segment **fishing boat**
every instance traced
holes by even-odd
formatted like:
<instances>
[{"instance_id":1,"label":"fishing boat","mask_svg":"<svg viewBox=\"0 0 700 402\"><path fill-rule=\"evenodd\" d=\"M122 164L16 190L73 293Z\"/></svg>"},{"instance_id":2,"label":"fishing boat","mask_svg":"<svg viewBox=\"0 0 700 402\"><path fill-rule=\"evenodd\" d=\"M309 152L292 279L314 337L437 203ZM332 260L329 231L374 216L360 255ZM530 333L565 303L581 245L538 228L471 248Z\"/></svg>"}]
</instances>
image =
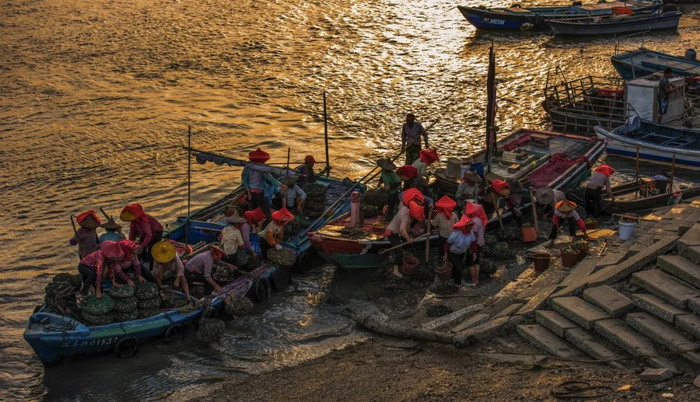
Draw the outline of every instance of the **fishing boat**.
<instances>
[{"instance_id":1,"label":"fishing boat","mask_svg":"<svg viewBox=\"0 0 700 402\"><path fill-rule=\"evenodd\" d=\"M548 73L544 91L544 99L543 106L549 115L554 131L590 135L595 135L593 128L598 125L607 128L613 128L624 124L626 118L627 104L625 97L625 81L619 78L594 77L589 76L572 80L568 80L561 75L552 75ZM559 77L560 81L555 81L555 77Z\"/></svg>"},{"instance_id":2,"label":"fishing boat","mask_svg":"<svg viewBox=\"0 0 700 402\"><path fill-rule=\"evenodd\" d=\"M504 8L494 8L458 6L458 9L469 23L479 29L524 30L547 29L546 19L553 20L576 16L600 16L611 15L614 9L626 8L633 12L637 12L657 9L661 5L661 1L639 1L637 2L605 2L583 5L579 2L575 2L568 6L559 5L523 8L517 5Z\"/></svg>"},{"instance_id":3,"label":"fishing boat","mask_svg":"<svg viewBox=\"0 0 700 402\"><path fill-rule=\"evenodd\" d=\"M687 199L700 196L700 187L689 185L676 183L672 184L664 177L658 181L654 178L635 180L613 186L612 191L614 199L605 199L602 205L602 211L608 214L647 210L665 206L675 201L676 197ZM578 191L573 191L566 195L568 198L582 205L584 204L583 187ZM667 188L672 185L673 189Z\"/></svg>"},{"instance_id":4,"label":"fishing boat","mask_svg":"<svg viewBox=\"0 0 700 402\"><path fill-rule=\"evenodd\" d=\"M653 12L637 13L630 15L617 15L589 17L576 17L560 19L547 19L545 22L556 36L575 36L579 38L583 38L591 36L608 35L613 35L656 30L676 30L678 26L682 13L677 11L670 11L661 13Z\"/></svg>"},{"instance_id":5,"label":"fishing boat","mask_svg":"<svg viewBox=\"0 0 700 402\"><path fill-rule=\"evenodd\" d=\"M604 148L603 143L595 138L577 136L551 132L532 130L520 130L495 143L500 150L491 162L491 171L483 173L488 180L513 178L518 180L527 188L536 189L545 186L565 191L577 185L590 174L588 167L597 160ZM359 228L348 228L350 220L345 216L331 222L310 235L315 249L324 259L346 269L359 269L374 268L386 262L387 254L380 254L381 250L390 247L390 243L383 235L386 223L374 218L363 222ZM457 164L448 164L448 168L436 171L438 192L452 196L455 194L463 169L483 169L487 164L487 150L483 150L459 160ZM488 221L487 229L496 228L499 223L497 216ZM528 197L521 207L522 211L527 211L532 207ZM501 218L506 221L512 218L511 213L507 212ZM415 235L424 232L424 228L419 223ZM426 239L421 239L414 242L419 249ZM438 234L434 234L430 239L435 240Z\"/></svg>"},{"instance_id":6,"label":"fishing boat","mask_svg":"<svg viewBox=\"0 0 700 402\"><path fill-rule=\"evenodd\" d=\"M696 58L696 54L695 50L691 49L686 50L685 57L671 55L664 53L651 50L642 47L636 50L614 55L610 58L614 67L622 78L628 80L663 71L668 67L672 69L674 75L691 77L693 76L700 77L700 62Z\"/></svg>"},{"instance_id":7,"label":"fishing boat","mask_svg":"<svg viewBox=\"0 0 700 402\"><path fill-rule=\"evenodd\" d=\"M605 148L608 153L627 157L633 157L659 163L672 164L678 167L700 170L700 130L658 124L643 120L634 115L626 124L611 130L600 127L595 127L595 131L598 137L605 141Z\"/></svg>"}]
</instances>

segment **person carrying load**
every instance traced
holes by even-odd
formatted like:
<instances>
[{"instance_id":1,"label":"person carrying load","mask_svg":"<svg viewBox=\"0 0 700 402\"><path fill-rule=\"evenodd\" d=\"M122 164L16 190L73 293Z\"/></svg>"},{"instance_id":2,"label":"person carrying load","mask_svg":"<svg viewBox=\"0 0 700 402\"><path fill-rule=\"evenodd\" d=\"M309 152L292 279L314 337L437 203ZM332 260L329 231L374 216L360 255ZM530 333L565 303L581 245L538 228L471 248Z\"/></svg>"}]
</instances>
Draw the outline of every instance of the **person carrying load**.
<instances>
[{"instance_id":1,"label":"person carrying load","mask_svg":"<svg viewBox=\"0 0 700 402\"><path fill-rule=\"evenodd\" d=\"M128 273L132 271L139 282L144 282L148 281L153 283L157 283L155 278L148 269L142 266L137 256L140 246L136 243L128 239L124 239L117 242L117 243L122 249L124 257L121 261L116 261L109 266L119 278L121 281L133 286L133 282L129 278ZM113 286L118 286L117 283L113 282Z\"/></svg>"},{"instance_id":2,"label":"person carrying load","mask_svg":"<svg viewBox=\"0 0 700 402\"><path fill-rule=\"evenodd\" d=\"M386 227L385 234L392 246L396 246L402 243L402 238L408 243L413 243L413 237L408 233L413 220L422 221L425 219L424 202L424 196L418 189L409 189L403 192L401 204L397 213ZM393 255L394 260L394 264L392 268L392 274L399 277L404 277L399 270L398 261L398 257L403 257L403 252L398 252Z\"/></svg>"},{"instance_id":3,"label":"person carrying load","mask_svg":"<svg viewBox=\"0 0 700 402\"><path fill-rule=\"evenodd\" d=\"M601 210L602 198L602 190L604 186L610 198L614 201L610 180L610 177L614 174L615 170L607 164L602 164L595 169L590 178L585 188L584 199L585 209L587 213L597 216Z\"/></svg>"},{"instance_id":4,"label":"person carrying load","mask_svg":"<svg viewBox=\"0 0 700 402\"><path fill-rule=\"evenodd\" d=\"M301 174L298 182L298 186L302 188L307 184L316 182L317 176L314 171L315 159L312 155L307 155L304 160L304 165L298 168L297 171ZM330 166L326 166L324 169L319 172L319 174L324 174L330 172L331 168Z\"/></svg>"},{"instance_id":5,"label":"person carrying load","mask_svg":"<svg viewBox=\"0 0 700 402\"><path fill-rule=\"evenodd\" d=\"M550 187L543 187L538 189L535 193L535 197L537 205L538 214L544 216L542 217L546 219L547 216L555 210L555 205L560 202L566 200L566 196L565 193L559 190L548 188Z\"/></svg>"},{"instance_id":6,"label":"person carrying load","mask_svg":"<svg viewBox=\"0 0 700 402\"><path fill-rule=\"evenodd\" d=\"M78 245L78 251L80 259L84 258L91 253L97 251L99 248L99 240L95 229L101 225L101 221L94 210L89 210L82 213L75 218L80 228L75 233L68 243L71 245Z\"/></svg>"},{"instance_id":7,"label":"person carrying load","mask_svg":"<svg viewBox=\"0 0 700 402\"><path fill-rule=\"evenodd\" d=\"M156 282L161 288L163 276L167 273L172 273L175 277L173 288L178 288L181 286L189 301L190 297L189 286L185 274L185 267L181 259L177 254L175 246L169 241L164 240L155 244L151 249L151 253L154 260L154 271Z\"/></svg>"},{"instance_id":8,"label":"person carrying load","mask_svg":"<svg viewBox=\"0 0 700 402\"><path fill-rule=\"evenodd\" d=\"M278 205L279 209L283 206L296 213L302 214L303 212L305 201L308 195L296 184L300 176L287 176L282 179L280 186L280 191L278 195L280 201Z\"/></svg>"},{"instance_id":9,"label":"person carrying load","mask_svg":"<svg viewBox=\"0 0 700 402\"><path fill-rule=\"evenodd\" d=\"M138 241L141 246L135 251L141 256L145 263L151 263L152 259L150 249L154 244L162 239L163 226L153 217L145 212L142 206L136 202L125 206L122 210L120 215L120 219L126 222L130 222L130 229L128 239L134 241Z\"/></svg>"},{"instance_id":10,"label":"person carrying load","mask_svg":"<svg viewBox=\"0 0 700 402\"><path fill-rule=\"evenodd\" d=\"M561 225L564 221L568 221L569 231L569 235L573 237L576 233L576 225L582 231L585 236L586 232L586 227L583 220L576 211L577 204L572 201L565 200L559 202L555 205L555 209L552 220L553 224L549 238L552 240L556 239Z\"/></svg>"},{"instance_id":11,"label":"person carrying load","mask_svg":"<svg viewBox=\"0 0 700 402\"><path fill-rule=\"evenodd\" d=\"M496 179L491 184L487 192L491 191L499 197L496 200L496 205L493 205L493 208L500 208L500 200L503 200L504 204L504 212L509 211L512 213L519 229L522 225L522 212L519 210L522 202L522 192L517 190L522 190L522 186L517 180L507 181ZM491 202L484 202L488 205Z\"/></svg>"},{"instance_id":12,"label":"person carrying load","mask_svg":"<svg viewBox=\"0 0 700 402\"><path fill-rule=\"evenodd\" d=\"M256 256L256 253L250 241L250 233L260 233L261 227L265 220L265 216L261 208L256 209L251 211L247 211L243 214L243 218L247 221L241 227L240 229L245 249L249 251L252 256Z\"/></svg>"},{"instance_id":13,"label":"person carrying load","mask_svg":"<svg viewBox=\"0 0 700 402\"><path fill-rule=\"evenodd\" d=\"M120 224L119 224L110 217L108 221L100 226L106 231L99 238L99 242L110 241L118 241L122 240L126 238L121 232L122 228Z\"/></svg>"},{"instance_id":14,"label":"person carrying load","mask_svg":"<svg viewBox=\"0 0 700 402\"><path fill-rule=\"evenodd\" d=\"M479 185L482 181L482 178L474 171L466 170L463 175L462 180L458 186L455 196L455 198L460 208L464 207L466 203L466 200L472 200L477 203L479 192Z\"/></svg>"},{"instance_id":15,"label":"person carrying load","mask_svg":"<svg viewBox=\"0 0 700 402\"><path fill-rule=\"evenodd\" d=\"M468 217L474 222L474 226L473 230L477 240L470 245L469 264L472 281L472 283L478 284L480 271L480 255L485 245L485 232L488 221L484 208L481 205L474 203L468 201L465 207L465 211L464 215Z\"/></svg>"},{"instance_id":16,"label":"person carrying load","mask_svg":"<svg viewBox=\"0 0 700 402\"><path fill-rule=\"evenodd\" d=\"M444 245L451 233L454 225L459 219L458 214L454 212L454 209L458 204L448 196L442 196L435 204L437 212L431 221L432 226L438 230L439 235L439 239L437 243L438 248L442 252Z\"/></svg>"},{"instance_id":17,"label":"person carrying load","mask_svg":"<svg viewBox=\"0 0 700 402\"><path fill-rule=\"evenodd\" d=\"M286 208L284 207L279 210L274 212L271 214L272 220L259 234L262 257L266 259L269 248L273 247L278 250L282 249L281 243L284 241L284 227L296 217Z\"/></svg>"}]
</instances>

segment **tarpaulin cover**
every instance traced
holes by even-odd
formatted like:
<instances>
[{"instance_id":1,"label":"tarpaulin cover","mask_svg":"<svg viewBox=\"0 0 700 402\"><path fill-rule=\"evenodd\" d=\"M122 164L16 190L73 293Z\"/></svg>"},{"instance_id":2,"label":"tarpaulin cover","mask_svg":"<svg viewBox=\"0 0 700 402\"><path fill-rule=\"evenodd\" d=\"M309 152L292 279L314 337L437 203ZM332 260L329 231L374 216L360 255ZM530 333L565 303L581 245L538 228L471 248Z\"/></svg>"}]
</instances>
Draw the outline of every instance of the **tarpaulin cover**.
<instances>
[{"instance_id":1,"label":"tarpaulin cover","mask_svg":"<svg viewBox=\"0 0 700 402\"><path fill-rule=\"evenodd\" d=\"M529 143L530 141L530 134L527 134L520 137L516 140L508 144L503 146L502 149L509 152Z\"/></svg>"},{"instance_id":2,"label":"tarpaulin cover","mask_svg":"<svg viewBox=\"0 0 700 402\"><path fill-rule=\"evenodd\" d=\"M552 155L548 162L537 169L527 176L527 180L530 182L532 187L536 188L548 186L551 182L562 174L572 166L581 162L587 162L587 160L584 156L574 159L568 157L563 153L557 153Z\"/></svg>"}]
</instances>

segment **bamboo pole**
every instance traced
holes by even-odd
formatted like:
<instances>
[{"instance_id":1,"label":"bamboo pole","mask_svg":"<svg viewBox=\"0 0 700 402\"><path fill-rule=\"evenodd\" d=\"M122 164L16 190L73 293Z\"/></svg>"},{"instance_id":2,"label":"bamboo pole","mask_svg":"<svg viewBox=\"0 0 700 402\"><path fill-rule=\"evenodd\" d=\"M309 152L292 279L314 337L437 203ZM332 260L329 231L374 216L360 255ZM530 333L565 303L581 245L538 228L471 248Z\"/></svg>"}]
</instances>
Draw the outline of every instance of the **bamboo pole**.
<instances>
[{"instance_id":1,"label":"bamboo pole","mask_svg":"<svg viewBox=\"0 0 700 402\"><path fill-rule=\"evenodd\" d=\"M503 223L497 198L494 192L492 190L491 195L491 197L494 208L496 212L500 227L502 231L506 231Z\"/></svg>"},{"instance_id":2,"label":"bamboo pole","mask_svg":"<svg viewBox=\"0 0 700 402\"><path fill-rule=\"evenodd\" d=\"M76 240L77 238L77 230L73 215L70 215L70 218L71 222L74 232L75 236L76 234Z\"/></svg>"},{"instance_id":3,"label":"bamboo pole","mask_svg":"<svg viewBox=\"0 0 700 402\"><path fill-rule=\"evenodd\" d=\"M534 221L535 233L537 239L538 233L538 220L535 202L535 194L532 188L529 189L531 201L532 211Z\"/></svg>"},{"instance_id":4,"label":"bamboo pole","mask_svg":"<svg viewBox=\"0 0 700 402\"><path fill-rule=\"evenodd\" d=\"M640 193L639 172L639 168L640 148L638 144L636 147L635 172L635 181L637 184L637 195L638 197Z\"/></svg>"},{"instance_id":5,"label":"bamboo pole","mask_svg":"<svg viewBox=\"0 0 700 402\"><path fill-rule=\"evenodd\" d=\"M323 94L323 98L324 128L325 152L325 157L326 167L330 167L329 158L329 150L328 131L327 106L326 97L326 93L324 90ZM326 175L329 175L331 173L326 169Z\"/></svg>"},{"instance_id":6,"label":"bamboo pole","mask_svg":"<svg viewBox=\"0 0 700 402\"><path fill-rule=\"evenodd\" d=\"M669 183L669 189L670 193L673 193L673 187L675 168L675 166L676 156L674 152L672 160L671 173Z\"/></svg>"},{"instance_id":7,"label":"bamboo pole","mask_svg":"<svg viewBox=\"0 0 700 402\"><path fill-rule=\"evenodd\" d=\"M425 261L427 267L429 260L430 239L430 236L426 239L425 250ZM428 214L427 230L426 233L429 234L431 233L431 217L433 208L434 207L430 206Z\"/></svg>"},{"instance_id":8,"label":"bamboo pole","mask_svg":"<svg viewBox=\"0 0 700 402\"><path fill-rule=\"evenodd\" d=\"M101 206L99 209L103 214L108 221L113 219L105 212L105 211Z\"/></svg>"},{"instance_id":9,"label":"bamboo pole","mask_svg":"<svg viewBox=\"0 0 700 402\"><path fill-rule=\"evenodd\" d=\"M379 254L385 254L385 253L405 246L411 244L417 240L427 237L429 238L431 234L432 233L426 233L419 236L413 238L411 242L406 241L398 245L389 248L383 249L379 251Z\"/></svg>"},{"instance_id":10,"label":"bamboo pole","mask_svg":"<svg viewBox=\"0 0 700 402\"><path fill-rule=\"evenodd\" d=\"M188 126L188 134L187 141L188 139L187 160L187 211L185 227L184 233L185 231L184 241L185 245L189 244L189 228L190 224L191 202L191 126Z\"/></svg>"}]
</instances>

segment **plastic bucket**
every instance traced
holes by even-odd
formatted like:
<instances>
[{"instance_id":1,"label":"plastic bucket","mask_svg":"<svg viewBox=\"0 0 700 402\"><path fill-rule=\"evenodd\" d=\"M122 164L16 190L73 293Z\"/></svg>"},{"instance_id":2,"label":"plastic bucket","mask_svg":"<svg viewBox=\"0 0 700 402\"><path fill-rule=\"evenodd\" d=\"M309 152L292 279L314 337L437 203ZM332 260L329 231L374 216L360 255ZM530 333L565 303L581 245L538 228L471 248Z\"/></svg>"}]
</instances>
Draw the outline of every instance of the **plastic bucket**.
<instances>
[{"instance_id":1,"label":"plastic bucket","mask_svg":"<svg viewBox=\"0 0 700 402\"><path fill-rule=\"evenodd\" d=\"M578 254L566 254L562 253L561 255L562 265L565 267L571 267L575 266L578 262Z\"/></svg>"},{"instance_id":2,"label":"plastic bucket","mask_svg":"<svg viewBox=\"0 0 700 402\"><path fill-rule=\"evenodd\" d=\"M542 272L548 269L550 262L551 256L546 253L537 253L532 256L532 260L534 264L534 268L536 272Z\"/></svg>"},{"instance_id":3,"label":"plastic bucket","mask_svg":"<svg viewBox=\"0 0 700 402\"><path fill-rule=\"evenodd\" d=\"M439 279L443 281L448 280L452 277L452 271L453 267L451 263L449 262L445 262L444 264L437 266L434 270L436 275Z\"/></svg>"},{"instance_id":4,"label":"plastic bucket","mask_svg":"<svg viewBox=\"0 0 700 402\"><path fill-rule=\"evenodd\" d=\"M632 236L634 232L636 226L636 222L624 221L620 220L622 221L619 221L619 239L623 241L629 240Z\"/></svg>"},{"instance_id":5,"label":"plastic bucket","mask_svg":"<svg viewBox=\"0 0 700 402\"><path fill-rule=\"evenodd\" d=\"M526 243L533 242L537 240L537 236L536 229L535 227L523 227L522 229L521 227L522 239L524 243Z\"/></svg>"},{"instance_id":6,"label":"plastic bucket","mask_svg":"<svg viewBox=\"0 0 700 402\"><path fill-rule=\"evenodd\" d=\"M416 268L419 264L419 262L418 258L412 255L407 255L403 257L403 258L401 270L402 274L407 275L412 275Z\"/></svg>"}]
</instances>

